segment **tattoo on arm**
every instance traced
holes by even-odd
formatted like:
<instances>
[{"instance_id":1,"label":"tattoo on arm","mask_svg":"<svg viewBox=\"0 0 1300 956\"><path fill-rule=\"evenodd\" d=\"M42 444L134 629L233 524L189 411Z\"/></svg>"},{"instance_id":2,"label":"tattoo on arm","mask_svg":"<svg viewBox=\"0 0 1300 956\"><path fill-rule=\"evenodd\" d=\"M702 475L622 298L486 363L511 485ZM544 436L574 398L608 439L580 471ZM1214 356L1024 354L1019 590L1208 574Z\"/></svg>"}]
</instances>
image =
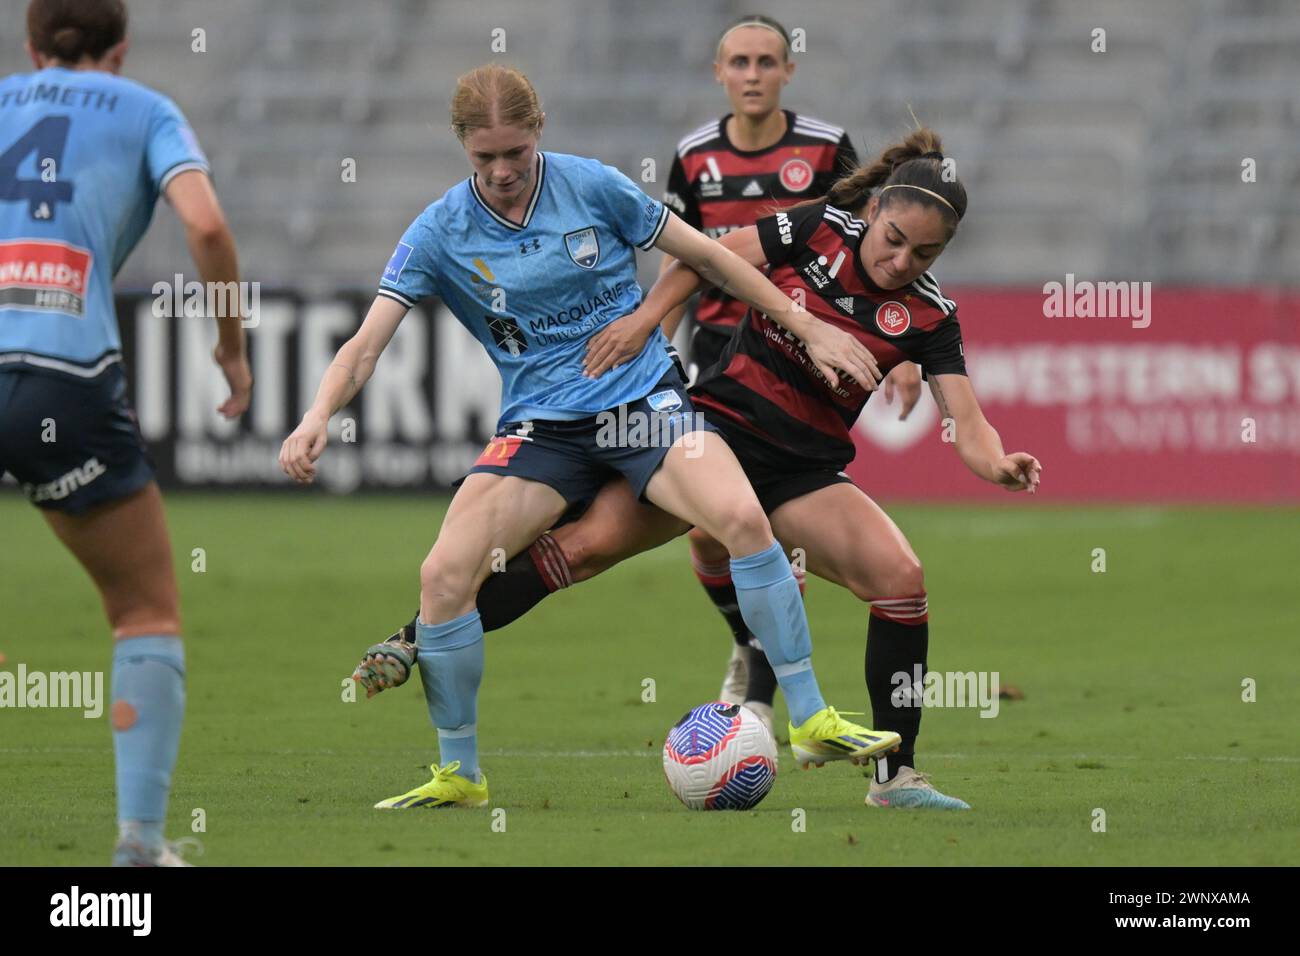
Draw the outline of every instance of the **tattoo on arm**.
<instances>
[{"instance_id":1,"label":"tattoo on arm","mask_svg":"<svg viewBox=\"0 0 1300 956\"><path fill-rule=\"evenodd\" d=\"M947 419L951 417L946 401L943 395L942 387L937 377L931 380L933 387L933 391L943 419Z\"/></svg>"}]
</instances>

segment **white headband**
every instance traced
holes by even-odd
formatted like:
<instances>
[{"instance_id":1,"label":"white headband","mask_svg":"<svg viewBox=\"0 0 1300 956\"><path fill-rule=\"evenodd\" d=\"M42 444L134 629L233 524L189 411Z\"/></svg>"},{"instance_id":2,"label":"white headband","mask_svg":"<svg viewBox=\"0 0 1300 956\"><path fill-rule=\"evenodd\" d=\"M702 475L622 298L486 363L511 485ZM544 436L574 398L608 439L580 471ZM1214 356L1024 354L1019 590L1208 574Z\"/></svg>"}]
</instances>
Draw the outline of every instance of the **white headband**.
<instances>
[{"instance_id":1,"label":"white headband","mask_svg":"<svg viewBox=\"0 0 1300 956\"><path fill-rule=\"evenodd\" d=\"M893 188L910 188L919 190L937 199L947 206L957 215L957 212L949 201L939 194L923 187L910 184L894 184L883 187L880 191L881 193Z\"/></svg>"}]
</instances>

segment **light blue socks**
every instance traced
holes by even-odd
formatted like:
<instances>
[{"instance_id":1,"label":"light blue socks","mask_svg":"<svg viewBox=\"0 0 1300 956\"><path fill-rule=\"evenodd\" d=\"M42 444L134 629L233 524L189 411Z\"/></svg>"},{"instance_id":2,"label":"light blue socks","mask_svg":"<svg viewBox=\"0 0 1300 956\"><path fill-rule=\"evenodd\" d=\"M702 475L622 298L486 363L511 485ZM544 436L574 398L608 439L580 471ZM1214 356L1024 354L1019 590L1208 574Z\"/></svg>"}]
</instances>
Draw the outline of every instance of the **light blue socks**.
<instances>
[{"instance_id":1,"label":"light blue socks","mask_svg":"<svg viewBox=\"0 0 1300 956\"><path fill-rule=\"evenodd\" d=\"M176 762L185 703L183 643L177 635L127 637L114 642L111 681L112 704L110 713L113 729L119 825L123 836L148 845L161 844L173 768Z\"/></svg>"},{"instance_id":2,"label":"light blue socks","mask_svg":"<svg viewBox=\"0 0 1300 956\"><path fill-rule=\"evenodd\" d=\"M730 567L741 613L748 628L757 638L771 666L786 700L793 725L799 726L815 713L825 707L811 664L812 645L804 604L788 560L776 541L765 551L731 560Z\"/></svg>"},{"instance_id":3,"label":"light blue socks","mask_svg":"<svg viewBox=\"0 0 1300 956\"><path fill-rule=\"evenodd\" d=\"M456 619L438 625L427 625L417 619L416 638L418 653L417 660L431 721L438 732L441 765L460 760L459 774L477 783L479 772L476 732L477 697L484 666L483 626L478 611L474 610Z\"/></svg>"}]
</instances>

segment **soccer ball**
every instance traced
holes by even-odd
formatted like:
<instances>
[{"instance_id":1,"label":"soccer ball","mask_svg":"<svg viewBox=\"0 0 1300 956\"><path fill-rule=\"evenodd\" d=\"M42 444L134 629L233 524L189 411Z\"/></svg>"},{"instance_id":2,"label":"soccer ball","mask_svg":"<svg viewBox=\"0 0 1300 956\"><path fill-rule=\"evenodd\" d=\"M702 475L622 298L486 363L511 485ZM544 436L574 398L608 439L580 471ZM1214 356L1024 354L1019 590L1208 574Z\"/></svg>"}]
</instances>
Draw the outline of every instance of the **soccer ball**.
<instances>
[{"instance_id":1,"label":"soccer ball","mask_svg":"<svg viewBox=\"0 0 1300 956\"><path fill-rule=\"evenodd\" d=\"M756 714L740 705L712 702L694 708L679 720L669 733L663 749L664 770L670 789L690 810L748 810L757 805L773 786L777 770L777 750L775 740Z\"/></svg>"}]
</instances>

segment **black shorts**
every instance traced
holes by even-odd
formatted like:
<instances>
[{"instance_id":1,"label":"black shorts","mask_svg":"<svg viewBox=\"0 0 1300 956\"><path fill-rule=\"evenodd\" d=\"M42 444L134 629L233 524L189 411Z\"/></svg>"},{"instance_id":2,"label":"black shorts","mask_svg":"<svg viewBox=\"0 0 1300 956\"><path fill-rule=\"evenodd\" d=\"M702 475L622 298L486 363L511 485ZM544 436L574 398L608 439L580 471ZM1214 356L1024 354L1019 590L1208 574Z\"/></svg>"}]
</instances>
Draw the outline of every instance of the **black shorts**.
<instances>
[{"instance_id":1,"label":"black shorts","mask_svg":"<svg viewBox=\"0 0 1300 956\"><path fill-rule=\"evenodd\" d=\"M7 471L15 476L30 501L39 507L78 515L99 504L130 495L154 480L154 469L127 395L126 375L120 363L114 363L94 378L84 378L16 363L0 366L0 475Z\"/></svg>"},{"instance_id":2,"label":"black shorts","mask_svg":"<svg viewBox=\"0 0 1300 956\"><path fill-rule=\"evenodd\" d=\"M585 510L604 483L620 475L627 479L638 499L644 501L644 491L672 444L684 435L714 429L695 408L674 365L646 397L580 420L515 422L501 427L469 472L528 478L554 488L570 506L569 514Z\"/></svg>"},{"instance_id":3,"label":"black shorts","mask_svg":"<svg viewBox=\"0 0 1300 956\"><path fill-rule=\"evenodd\" d=\"M770 515L782 505L796 498L835 484L854 483L845 472L832 466L812 465L791 460L788 454L760 438L734 421L702 405L706 419L724 438L738 459L766 514Z\"/></svg>"}]
</instances>

